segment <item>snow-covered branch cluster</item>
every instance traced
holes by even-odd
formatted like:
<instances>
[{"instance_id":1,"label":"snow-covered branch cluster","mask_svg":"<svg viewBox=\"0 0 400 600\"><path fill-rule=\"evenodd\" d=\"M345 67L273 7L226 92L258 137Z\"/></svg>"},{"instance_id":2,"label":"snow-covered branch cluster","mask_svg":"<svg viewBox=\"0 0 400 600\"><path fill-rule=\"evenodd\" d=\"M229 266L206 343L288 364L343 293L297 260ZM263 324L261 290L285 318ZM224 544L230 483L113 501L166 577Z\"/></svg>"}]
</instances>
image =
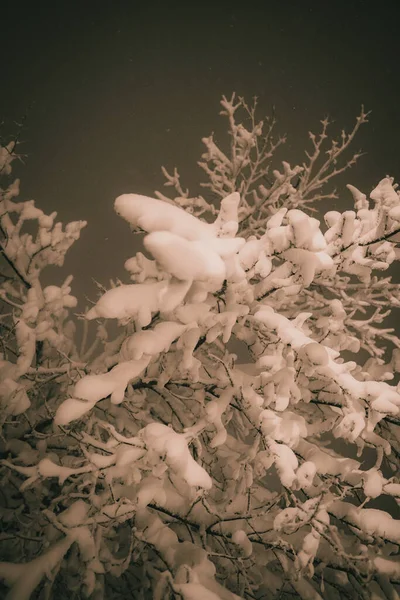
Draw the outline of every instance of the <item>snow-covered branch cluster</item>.
<instances>
[{"instance_id":1,"label":"snow-covered branch cluster","mask_svg":"<svg viewBox=\"0 0 400 600\"><path fill-rule=\"evenodd\" d=\"M78 300L70 294L72 277L68 277L61 286L52 285L42 286L40 279L41 273L47 265L62 266L66 252L79 237L81 229L87 224L83 221L69 223L63 231L61 222L55 222L57 212L47 215L36 207L34 201L16 202L19 192L19 180L16 179L0 192L0 248L3 268L0 274L0 296L2 307L0 318L1 344L0 371L0 411L2 424L10 415L18 415L25 412L31 404L26 391L35 385L35 376L41 372L40 363L44 358L53 359L54 366L59 370L63 355L73 354L75 325L73 321L68 319L69 309L76 306ZM11 162L15 157L13 144L3 148L0 157L0 172L7 175L11 174ZM36 236L24 231L25 223L37 221Z\"/></svg>"},{"instance_id":2,"label":"snow-covered branch cluster","mask_svg":"<svg viewBox=\"0 0 400 600\"><path fill-rule=\"evenodd\" d=\"M37 272L41 264L26 258L32 239L19 258L8 241L19 234L18 223L4 228L3 252L20 282L19 297L4 287L15 324L16 360L6 363L8 378L26 396L3 429L6 442L3 476L27 506L24 532L16 530L11 499L6 511L17 540L0 566L0 576L10 588L8 598L29 598L38 585L56 596L58 583L97 599L119 597L126 589L139 599L225 600L299 597L304 599L397 598L400 581L400 520L396 519L400 494L398 477L400 388L396 383L400 369L400 340L391 329L377 327L399 302L399 287L375 274L387 270L399 256L396 245L400 240L400 198L393 180L386 176L368 196L349 185L355 210L325 213L323 224L305 212L303 207L340 168L334 167L366 116L362 111L354 131L330 148L327 161L314 173L327 125L318 139L311 135L315 150L306 166L292 168L286 163L267 192L253 190L259 174L266 175L267 158L278 147L245 103L222 100L232 131L230 159L207 137L204 168L220 201L218 207L201 199L192 203L180 187L178 174L168 178L182 196L174 201L126 193L115 200L115 211L135 230L145 231L144 248L124 264L132 282L107 289L86 314L86 322L97 321L97 353L60 343L67 308L75 306L69 284L39 288ZM53 367L60 393L43 401L47 417L27 430L16 424L18 415L30 415L28 375L47 377ZM70 359L69 371L49 353L37 364L33 355L38 340ZM37 244L52 244L53 216L47 218ZM7 201L5 213L32 214L33 207ZM245 107L253 124L249 130L235 120L236 110ZM109 341L105 323L116 319L120 333ZM240 358L231 347L241 345L248 358ZM16 564L17 550L32 560ZM370 356L364 364L359 350L366 350ZM66 230L66 235L80 230L81 224ZM251 152L260 153L256 168Z\"/></svg>"}]
</instances>

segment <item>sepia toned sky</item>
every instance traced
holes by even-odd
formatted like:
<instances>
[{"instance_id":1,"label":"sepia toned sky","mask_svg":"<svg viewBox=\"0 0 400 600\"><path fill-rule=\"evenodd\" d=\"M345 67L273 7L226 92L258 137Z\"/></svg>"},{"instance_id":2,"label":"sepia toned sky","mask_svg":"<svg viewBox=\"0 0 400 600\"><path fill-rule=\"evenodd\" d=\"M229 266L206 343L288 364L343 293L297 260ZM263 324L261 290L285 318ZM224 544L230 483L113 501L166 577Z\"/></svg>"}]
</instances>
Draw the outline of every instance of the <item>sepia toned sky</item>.
<instances>
[{"instance_id":1,"label":"sepia toned sky","mask_svg":"<svg viewBox=\"0 0 400 600\"><path fill-rule=\"evenodd\" d=\"M249 100L258 95L261 118L275 106L279 133L288 135L288 142L276 159L301 164L308 141L308 130L318 131L319 120L330 114L333 134L351 128L362 104L371 112L370 123L363 128L352 149L369 153L340 181L342 196L337 206L343 209L351 199L343 184L352 183L368 193L387 173L400 180L399 145L400 123L399 115L400 77L397 25L389 3L345 2L264 2L165 3L143 2L40 2L8 7L2 11L2 53L0 115L4 122L3 132L13 131L13 122L26 116L20 151L26 153L25 164L17 166L16 172L22 179L21 200L33 198L45 212L58 211L58 218L64 222L82 219L89 221L80 241L71 249L63 271L48 273L54 284L74 273L73 291L82 310L86 304L85 295L96 300L96 291L91 276L107 286L110 277L124 277L123 261L136 252L138 241L112 210L114 198L125 191L150 194L164 184L160 166L179 167L183 184L197 194L201 172L196 165L202 151L201 138L215 131L217 139L223 142L226 125L219 113L219 99L235 91Z\"/></svg>"}]
</instances>

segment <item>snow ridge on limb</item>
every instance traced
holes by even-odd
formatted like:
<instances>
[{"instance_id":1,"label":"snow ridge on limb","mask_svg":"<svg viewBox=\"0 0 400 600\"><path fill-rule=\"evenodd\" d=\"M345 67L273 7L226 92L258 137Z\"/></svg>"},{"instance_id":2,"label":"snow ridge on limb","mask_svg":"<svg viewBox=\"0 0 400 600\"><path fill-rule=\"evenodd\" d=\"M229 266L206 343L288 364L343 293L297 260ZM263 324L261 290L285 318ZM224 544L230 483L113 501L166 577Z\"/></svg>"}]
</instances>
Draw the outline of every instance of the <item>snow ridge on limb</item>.
<instances>
[{"instance_id":1,"label":"snow ridge on limb","mask_svg":"<svg viewBox=\"0 0 400 600\"><path fill-rule=\"evenodd\" d=\"M137 194L124 194L116 198L114 205L115 212L127 221L134 227L138 227L149 233L156 231L168 231L190 241L220 237L232 237L236 234L238 227L238 209L240 201L240 194L235 192L223 198L217 219L213 224L209 224L197 218L181 208L165 201Z\"/></svg>"},{"instance_id":2,"label":"snow ridge on limb","mask_svg":"<svg viewBox=\"0 0 400 600\"><path fill-rule=\"evenodd\" d=\"M188 291L191 282L183 281L162 281L157 283L122 285L108 290L100 299L93 308L89 310L85 317L89 320L99 318L134 319L139 328L147 326L151 321L151 314L161 310L170 311L179 306Z\"/></svg>"},{"instance_id":3,"label":"snow ridge on limb","mask_svg":"<svg viewBox=\"0 0 400 600\"><path fill-rule=\"evenodd\" d=\"M137 194L124 194L115 199L114 208L116 213L130 223L133 227L138 227L149 233L155 231L169 231L188 240L192 240L207 239L215 235L213 227L199 220L184 210L160 200Z\"/></svg>"}]
</instances>

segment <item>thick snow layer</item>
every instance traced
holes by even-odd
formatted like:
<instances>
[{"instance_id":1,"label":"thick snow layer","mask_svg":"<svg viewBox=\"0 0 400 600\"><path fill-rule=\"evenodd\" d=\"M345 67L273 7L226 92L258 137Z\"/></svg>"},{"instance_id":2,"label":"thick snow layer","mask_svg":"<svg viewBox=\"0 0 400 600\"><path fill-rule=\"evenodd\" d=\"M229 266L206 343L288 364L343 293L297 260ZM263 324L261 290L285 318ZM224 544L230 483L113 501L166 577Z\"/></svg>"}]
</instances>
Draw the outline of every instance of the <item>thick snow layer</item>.
<instances>
[{"instance_id":1,"label":"thick snow layer","mask_svg":"<svg viewBox=\"0 0 400 600\"><path fill-rule=\"evenodd\" d=\"M380 202L387 207L399 206L399 196L398 192L394 189L393 184L393 179L388 177L382 179L370 194L370 198L376 201L376 202Z\"/></svg>"},{"instance_id":2,"label":"thick snow layer","mask_svg":"<svg viewBox=\"0 0 400 600\"><path fill-rule=\"evenodd\" d=\"M380 556L376 556L373 561L375 567L380 575L387 576L394 579L399 580L400 576L400 557L396 556L389 558L382 557ZM396 598L396 596L393 597Z\"/></svg>"},{"instance_id":3,"label":"thick snow layer","mask_svg":"<svg viewBox=\"0 0 400 600\"><path fill-rule=\"evenodd\" d=\"M238 229L238 211L240 200L240 195L238 192L234 192L221 200L220 209L216 221L214 222L213 227L218 237L231 237L235 236Z\"/></svg>"},{"instance_id":4,"label":"thick snow layer","mask_svg":"<svg viewBox=\"0 0 400 600\"><path fill-rule=\"evenodd\" d=\"M17 359L18 374L21 375L25 374L32 363L36 350L36 338L35 331L20 318L15 325L15 333L19 351L19 355Z\"/></svg>"},{"instance_id":5,"label":"thick snow layer","mask_svg":"<svg viewBox=\"0 0 400 600\"><path fill-rule=\"evenodd\" d=\"M58 516L58 520L66 527L76 527L84 524L90 509L90 505L81 499L79 499L72 504Z\"/></svg>"},{"instance_id":6,"label":"thick snow layer","mask_svg":"<svg viewBox=\"0 0 400 600\"><path fill-rule=\"evenodd\" d=\"M119 363L108 372L103 374L93 375L88 375L79 380L74 389L74 397L81 398L95 403L111 394L111 399L115 404L122 400L118 400L125 390L130 381L141 374L147 366L149 362L149 357L138 360L133 360Z\"/></svg>"},{"instance_id":7,"label":"thick snow layer","mask_svg":"<svg viewBox=\"0 0 400 600\"><path fill-rule=\"evenodd\" d=\"M120 352L120 357L124 360L137 360L141 359L143 355L147 355L152 356L161 352L167 352L172 344L186 329L185 325L171 321L164 321L156 325L153 329L143 330L134 334L126 339L123 343Z\"/></svg>"},{"instance_id":8,"label":"thick snow layer","mask_svg":"<svg viewBox=\"0 0 400 600\"><path fill-rule=\"evenodd\" d=\"M136 320L139 327L146 327L151 321L152 313L159 311L171 311L181 304L190 287L191 281L180 282L163 280L163 281L155 283L123 285L108 290L100 299L93 308L88 311L85 317L89 320L95 319L100 317L121 319L132 318Z\"/></svg>"},{"instance_id":9,"label":"thick snow layer","mask_svg":"<svg viewBox=\"0 0 400 600\"><path fill-rule=\"evenodd\" d=\"M71 476L92 471L92 467L89 465L79 468L71 468L56 464L48 458L43 458L37 466L40 475L45 478L51 477L55 477L59 479L59 484L62 485L67 478Z\"/></svg>"},{"instance_id":10,"label":"thick snow layer","mask_svg":"<svg viewBox=\"0 0 400 600\"><path fill-rule=\"evenodd\" d=\"M122 285L107 291L100 299L93 308L89 310L85 317L89 320L94 319L99 317L123 319L129 317L139 318L145 327L151 320L151 313L157 311L159 307L159 295L161 291L165 286L165 282L157 282L159 283Z\"/></svg>"},{"instance_id":11,"label":"thick snow layer","mask_svg":"<svg viewBox=\"0 0 400 600\"><path fill-rule=\"evenodd\" d=\"M83 416L93 408L96 402L89 402L89 401L77 398L68 398L63 402L57 410L55 415L54 422L57 425L63 426L68 424L72 421L77 419Z\"/></svg>"},{"instance_id":12,"label":"thick snow layer","mask_svg":"<svg viewBox=\"0 0 400 600\"><path fill-rule=\"evenodd\" d=\"M33 592L45 575L50 573L61 561L73 542L72 538L67 536L57 542L39 557L27 563L15 564L4 562L0 563L0 578L4 579L11 589L7 596L7 600L29 600Z\"/></svg>"},{"instance_id":13,"label":"thick snow layer","mask_svg":"<svg viewBox=\"0 0 400 600\"><path fill-rule=\"evenodd\" d=\"M202 247L207 246L215 252L221 257L225 259L228 258L237 253L243 248L246 242L244 238L238 237L233 238L212 238L206 241L204 240L198 243L198 247Z\"/></svg>"},{"instance_id":14,"label":"thick snow layer","mask_svg":"<svg viewBox=\"0 0 400 600\"><path fill-rule=\"evenodd\" d=\"M300 439L307 436L307 428L305 420L302 416L290 411L285 411L279 414L279 415L273 411L265 408L260 414L261 428L264 433L275 440L287 445L291 448L295 447L298 443Z\"/></svg>"},{"instance_id":15,"label":"thick snow layer","mask_svg":"<svg viewBox=\"0 0 400 600\"><path fill-rule=\"evenodd\" d=\"M295 209L287 211L287 218L293 229L293 235L295 243L298 248L302 247L315 252L325 249L327 244L321 231L320 230L320 222L316 219L309 216L301 210Z\"/></svg>"},{"instance_id":16,"label":"thick snow layer","mask_svg":"<svg viewBox=\"0 0 400 600\"><path fill-rule=\"evenodd\" d=\"M181 208L172 205L160 200L137 194L124 194L116 198L114 205L115 210L118 215L122 217L132 225L140 228L148 232L163 231L167 231L188 240L194 240L205 239L215 237L215 229L213 226L201 221Z\"/></svg>"},{"instance_id":17,"label":"thick snow layer","mask_svg":"<svg viewBox=\"0 0 400 600\"><path fill-rule=\"evenodd\" d=\"M177 433L171 428L159 423L151 423L142 430L141 436L147 447L152 449L160 455L166 455L166 462L174 471L185 479L189 485L201 487L209 490L212 486L212 480L208 474L193 458L187 446L187 440L185 436Z\"/></svg>"},{"instance_id":18,"label":"thick snow layer","mask_svg":"<svg viewBox=\"0 0 400 600\"><path fill-rule=\"evenodd\" d=\"M337 500L332 503L329 509L337 518L342 519L354 525L366 534L381 537L390 541L396 544L400 544L400 520L393 519L390 514L382 510L376 509L362 509L347 502Z\"/></svg>"},{"instance_id":19,"label":"thick snow layer","mask_svg":"<svg viewBox=\"0 0 400 600\"><path fill-rule=\"evenodd\" d=\"M25 390L22 385L10 378L6 377L0 384L0 397L2 405L2 409L5 410L6 414L16 416L27 411L31 404L31 403Z\"/></svg>"},{"instance_id":20,"label":"thick snow layer","mask_svg":"<svg viewBox=\"0 0 400 600\"><path fill-rule=\"evenodd\" d=\"M190 303L186 303L185 305L177 308L174 313L181 323L186 324L199 323L203 322L209 313L212 306L205 304Z\"/></svg>"},{"instance_id":21,"label":"thick snow layer","mask_svg":"<svg viewBox=\"0 0 400 600\"><path fill-rule=\"evenodd\" d=\"M96 403L110 395L112 404L118 404L123 401L126 388L129 382L140 375L148 365L150 358L147 356L138 360L125 361L118 364L106 373L95 375L88 375L84 377L75 385L73 393L75 396L64 401L57 410L54 421L58 425L66 425L76 419L81 417L93 408Z\"/></svg>"},{"instance_id":22,"label":"thick snow layer","mask_svg":"<svg viewBox=\"0 0 400 600\"><path fill-rule=\"evenodd\" d=\"M150 252L164 270L180 280L185 280L214 281L217 287L221 285L226 275L226 270L225 263L217 253L205 241L190 241L168 231L158 231L148 235L144 239L145 248Z\"/></svg>"},{"instance_id":23,"label":"thick snow layer","mask_svg":"<svg viewBox=\"0 0 400 600\"><path fill-rule=\"evenodd\" d=\"M379 497L382 493L384 485L386 481L382 474L376 468L372 468L363 473L363 482L364 492L367 497L374 498Z\"/></svg>"},{"instance_id":24,"label":"thick snow layer","mask_svg":"<svg viewBox=\"0 0 400 600\"><path fill-rule=\"evenodd\" d=\"M316 252L300 248L290 248L283 253L284 258L288 260L298 267L303 278L303 282L305 287L309 286L313 280L316 274L322 271L333 267L334 263L332 258L327 253L322 251Z\"/></svg>"},{"instance_id":25,"label":"thick snow layer","mask_svg":"<svg viewBox=\"0 0 400 600\"><path fill-rule=\"evenodd\" d=\"M252 555L253 549L252 544L247 535L245 531L240 529L235 531L232 535L232 541L236 544L241 547L243 556L248 557Z\"/></svg>"},{"instance_id":26,"label":"thick snow layer","mask_svg":"<svg viewBox=\"0 0 400 600\"><path fill-rule=\"evenodd\" d=\"M337 454L332 450L322 449L312 443L302 439L297 446L296 450L305 460L313 462L318 473L344 477L346 474L359 469L360 463L354 459L343 457Z\"/></svg>"},{"instance_id":27,"label":"thick snow layer","mask_svg":"<svg viewBox=\"0 0 400 600\"><path fill-rule=\"evenodd\" d=\"M273 454L274 460L282 485L289 488L291 487L296 477L295 472L298 466L298 461L296 455L289 447L284 444L273 442L269 442L269 448Z\"/></svg>"},{"instance_id":28,"label":"thick snow layer","mask_svg":"<svg viewBox=\"0 0 400 600\"><path fill-rule=\"evenodd\" d=\"M221 596L215 594L203 585L199 583L183 583L179 584L174 584L174 591L180 595L184 600L221 600Z\"/></svg>"}]
</instances>

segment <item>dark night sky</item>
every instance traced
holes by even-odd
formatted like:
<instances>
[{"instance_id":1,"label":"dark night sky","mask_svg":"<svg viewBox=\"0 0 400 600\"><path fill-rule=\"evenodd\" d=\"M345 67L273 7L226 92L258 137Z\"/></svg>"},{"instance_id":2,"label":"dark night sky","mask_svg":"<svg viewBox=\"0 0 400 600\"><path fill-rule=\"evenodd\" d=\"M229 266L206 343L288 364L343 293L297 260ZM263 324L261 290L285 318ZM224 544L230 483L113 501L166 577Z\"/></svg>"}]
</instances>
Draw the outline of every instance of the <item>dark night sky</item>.
<instances>
[{"instance_id":1,"label":"dark night sky","mask_svg":"<svg viewBox=\"0 0 400 600\"><path fill-rule=\"evenodd\" d=\"M89 223L78 243L70 251L63 272L50 274L55 284L70 272L74 274L73 291L84 308L83 294L97 297L91 275L106 285L110 277L124 277L123 261L138 249L127 225L112 212L113 199L123 191L150 194L163 186L160 165L178 166L184 183L196 194L201 173L195 165L202 151L201 136L223 132L226 124L218 114L221 95L236 92L248 99L258 95L262 117L275 104L280 133L288 133L288 143L278 159L300 164L308 141L307 130L318 130L319 120L328 114L334 119L333 133L352 126L362 104L373 113L353 146L369 153L342 181L359 186L367 193L387 173L399 180L398 143L400 131L399 106L399 41L393 4L359 2L269 2L161 4L149 2L90 2L22 3L2 11L2 53L0 113L8 129L28 111L21 150L28 154L25 167L16 169L22 180L22 199L34 198L45 212L58 211L58 218L64 222L85 218ZM342 206L351 199L343 184Z\"/></svg>"}]
</instances>

